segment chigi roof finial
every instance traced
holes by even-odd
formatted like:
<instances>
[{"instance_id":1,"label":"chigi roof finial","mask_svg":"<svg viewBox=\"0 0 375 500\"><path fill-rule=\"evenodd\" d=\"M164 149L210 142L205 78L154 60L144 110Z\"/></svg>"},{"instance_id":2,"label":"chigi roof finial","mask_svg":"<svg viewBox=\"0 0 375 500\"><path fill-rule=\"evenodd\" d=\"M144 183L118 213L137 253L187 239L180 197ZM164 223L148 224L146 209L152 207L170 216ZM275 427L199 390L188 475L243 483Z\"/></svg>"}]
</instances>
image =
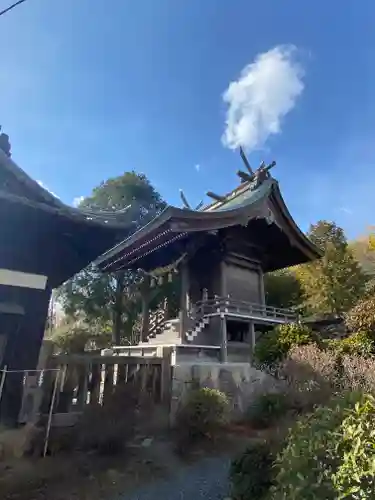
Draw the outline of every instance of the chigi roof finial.
<instances>
[{"instance_id":1,"label":"chigi roof finial","mask_svg":"<svg viewBox=\"0 0 375 500\"><path fill-rule=\"evenodd\" d=\"M2 128L1 124L0 127L0 148L9 158L11 155L11 146L9 138L10 137L6 134L1 132Z\"/></svg>"},{"instance_id":2,"label":"chigi roof finial","mask_svg":"<svg viewBox=\"0 0 375 500\"><path fill-rule=\"evenodd\" d=\"M240 170L237 171L237 176L241 179L241 183L245 183L248 182L252 183L251 190L253 190L260 186L266 179L270 177L269 170L273 168L276 164L275 160L270 164L267 167L263 160L259 167L254 172L250 165L242 147L240 147L240 155L243 162L247 170L247 172Z\"/></svg>"}]
</instances>

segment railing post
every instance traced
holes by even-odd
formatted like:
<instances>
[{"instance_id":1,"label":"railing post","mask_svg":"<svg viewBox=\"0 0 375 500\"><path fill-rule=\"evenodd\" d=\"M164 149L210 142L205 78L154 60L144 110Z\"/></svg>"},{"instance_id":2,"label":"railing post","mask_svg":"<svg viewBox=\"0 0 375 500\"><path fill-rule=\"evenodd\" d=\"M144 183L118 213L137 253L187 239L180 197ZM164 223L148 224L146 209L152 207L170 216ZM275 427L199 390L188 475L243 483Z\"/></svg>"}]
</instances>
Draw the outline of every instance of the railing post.
<instances>
[{"instance_id":1,"label":"railing post","mask_svg":"<svg viewBox=\"0 0 375 500\"><path fill-rule=\"evenodd\" d=\"M180 338L183 338L185 334L188 329L188 311L190 307L189 292L190 288L189 277L189 270L187 262L183 262L181 266L181 285L180 308Z\"/></svg>"},{"instance_id":2,"label":"railing post","mask_svg":"<svg viewBox=\"0 0 375 500\"><path fill-rule=\"evenodd\" d=\"M88 383L89 372L92 366L89 366L89 362L86 363L77 367L78 374L78 383L77 404L77 408L81 412L87 403Z\"/></svg>"}]
</instances>

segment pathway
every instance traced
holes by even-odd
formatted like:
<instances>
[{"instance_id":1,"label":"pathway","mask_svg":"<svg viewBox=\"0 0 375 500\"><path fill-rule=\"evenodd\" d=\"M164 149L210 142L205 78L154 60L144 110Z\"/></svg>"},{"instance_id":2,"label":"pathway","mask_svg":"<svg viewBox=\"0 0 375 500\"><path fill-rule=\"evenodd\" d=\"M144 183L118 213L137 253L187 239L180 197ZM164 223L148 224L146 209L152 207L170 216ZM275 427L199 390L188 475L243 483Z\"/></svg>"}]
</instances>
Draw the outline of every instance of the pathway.
<instances>
[{"instance_id":1,"label":"pathway","mask_svg":"<svg viewBox=\"0 0 375 500\"><path fill-rule=\"evenodd\" d=\"M194 464L183 468L177 467L178 471L173 478L169 478L168 480L158 481L129 494L125 493L112 500L197 500L201 499L212 500L222 500L228 496L229 485L228 484L228 474L231 457L220 456L215 458L205 458Z\"/></svg>"}]
</instances>

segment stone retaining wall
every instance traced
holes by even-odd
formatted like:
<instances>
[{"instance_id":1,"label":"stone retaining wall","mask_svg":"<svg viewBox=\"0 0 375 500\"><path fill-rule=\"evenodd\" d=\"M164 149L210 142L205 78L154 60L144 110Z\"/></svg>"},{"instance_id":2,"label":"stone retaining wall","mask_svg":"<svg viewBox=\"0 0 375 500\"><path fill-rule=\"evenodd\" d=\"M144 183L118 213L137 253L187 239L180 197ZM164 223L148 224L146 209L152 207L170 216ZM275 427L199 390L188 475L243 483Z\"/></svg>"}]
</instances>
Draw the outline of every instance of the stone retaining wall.
<instances>
[{"instance_id":1,"label":"stone retaining wall","mask_svg":"<svg viewBox=\"0 0 375 500\"><path fill-rule=\"evenodd\" d=\"M248 363L209 363L196 364L184 363L173 367L172 384L171 421L173 422L178 406L183 402L189 390L198 387L206 387L218 389L226 394L230 398L232 417L237 418L244 413L255 396L264 392L277 391L279 386L278 382L271 376L264 372L256 369Z\"/></svg>"}]
</instances>

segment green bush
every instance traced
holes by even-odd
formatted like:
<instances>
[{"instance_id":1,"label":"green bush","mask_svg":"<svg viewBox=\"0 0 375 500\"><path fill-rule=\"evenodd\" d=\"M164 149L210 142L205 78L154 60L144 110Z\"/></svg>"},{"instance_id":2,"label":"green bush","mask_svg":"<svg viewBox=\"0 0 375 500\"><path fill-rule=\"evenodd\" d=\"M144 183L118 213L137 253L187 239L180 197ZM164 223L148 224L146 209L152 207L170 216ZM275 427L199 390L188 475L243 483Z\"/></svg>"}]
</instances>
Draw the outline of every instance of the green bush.
<instances>
[{"instance_id":1,"label":"green bush","mask_svg":"<svg viewBox=\"0 0 375 500\"><path fill-rule=\"evenodd\" d=\"M273 471L272 467L274 459L270 446L267 442L261 442L255 442L248 446L244 452L239 457L232 461L230 471L231 493L234 500L262 500L268 493L272 484Z\"/></svg>"},{"instance_id":2,"label":"green bush","mask_svg":"<svg viewBox=\"0 0 375 500\"><path fill-rule=\"evenodd\" d=\"M185 401L177 412L176 419L176 426L178 429L181 437L192 439L208 437L213 438L217 432L227 421L229 410L229 402L227 396L223 393L217 390L208 388L199 388L191 391Z\"/></svg>"},{"instance_id":3,"label":"green bush","mask_svg":"<svg viewBox=\"0 0 375 500\"><path fill-rule=\"evenodd\" d=\"M273 499L278 500L285 499L296 500L353 498L375 498L375 494L365 496L370 487L374 488L374 479L370 475L374 462L375 454L374 441L375 407L372 398L359 393L349 392L332 399L330 403L316 408L313 413L300 418L290 431L284 448L275 462L275 485L273 489ZM355 490L358 496L352 496Z\"/></svg>"},{"instance_id":4,"label":"green bush","mask_svg":"<svg viewBox=\"0 0 375 500\"><path fill-rule=\"evenodd\" d=\"M266 333L257 341L254 352L255 359L259 364L272 365L282 360L287 354L291 347L296 346L304 345L316 342L319 340L315 333L307 326L297 323L293 323L289 324L281 325Z\"/></svg>"},{"instance_id":5,"label":"green bush","mask_svg":"<svg viewBox=\"0 0 375 500\"><path fill-rule=\"evenodd\" d=\"M245 417L248 422L255 428L267 428L273 424L287 413L290 408L288 397L288 395L284 393L269 393L258 396L254 402L252 402L247 410Z\"/></svg>"},{"instance_id":6,"label":"green bush","mask_svg":"<svg viewBox=\"0 0 375 500\"><path fill-rule=\"evenodd\" d=\"M364 331L369 333L375 335L375 296L365 299L359 301L357 305L352 308L345 316L345 321L348 328L353 331Z\"/></svg>"},{"instance_id":7,"label":"green bush","mask_svg":"<svg viewBox=\"0 0 375 500\"><path fill-rule=\"evenodd\" d=\"M333 483L339 498L350 498L375 499L375 400L372 396L366 395L350 411L344 420L341 427L341 439L339 451L341 462L339 466L332 476Z\"/></svg>"},{"instance_id":8,"label":"green bush","mask_svg":"<svg viewBox=\"0 0 375 500\"><path fill-rule=\"evenodd\" d=\"M328 346L339 354L343 354L356 355L367 357L373 355L375 352L375 340L373 335L366 332L357 332L344 339L331 340Z\"/></svg>"}]
</instances>

